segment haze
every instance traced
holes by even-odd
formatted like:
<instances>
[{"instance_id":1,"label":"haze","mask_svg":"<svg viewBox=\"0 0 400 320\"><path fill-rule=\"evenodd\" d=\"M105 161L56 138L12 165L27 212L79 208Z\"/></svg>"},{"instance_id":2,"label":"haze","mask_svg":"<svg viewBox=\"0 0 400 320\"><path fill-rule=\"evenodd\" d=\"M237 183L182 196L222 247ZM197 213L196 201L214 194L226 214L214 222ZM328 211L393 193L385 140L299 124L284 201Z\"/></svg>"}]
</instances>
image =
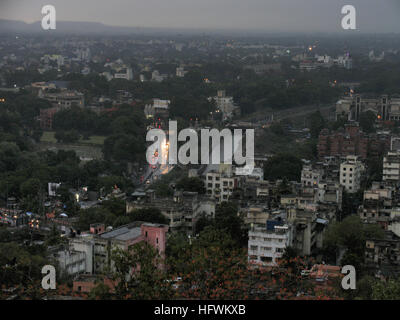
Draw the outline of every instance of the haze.
<instances>
[{"instance_id":1,"label":"haze","mask_svg":"<svg viewBox=\"0 0 400 320\"><path fill-rule=\"evenodd\" d=\"M353 4L357 10L357 31L364 33L372 32L377 33L400 32L400 1L396 0L285 0L150 0L46 0L0 0L0 19L20 20L27 22L41 21L41 7L50 3L56 7L58 21L81 21L98 22L114 26L151 27L244 30L254 30L270 32L338 32L343 31L340 26L342 5Z\"/></svg>"}]
</instances>

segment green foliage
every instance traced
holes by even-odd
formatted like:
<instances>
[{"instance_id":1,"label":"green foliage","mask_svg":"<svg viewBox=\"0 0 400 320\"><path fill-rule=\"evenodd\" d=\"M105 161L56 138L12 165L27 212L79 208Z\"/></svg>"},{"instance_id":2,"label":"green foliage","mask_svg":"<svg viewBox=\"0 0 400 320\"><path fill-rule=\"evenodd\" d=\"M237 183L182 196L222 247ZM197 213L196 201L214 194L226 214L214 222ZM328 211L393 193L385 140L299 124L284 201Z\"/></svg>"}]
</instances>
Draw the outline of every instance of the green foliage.
<instances>
[{"instance_id":1,"label":"green foliage","mask_svg":"<svg viewBox=\"0 0 400 320\"><path fill-rule=\"evenodd\" d=\"M308 120L309 124L310 132L312 138L318 138L320 132L325 126L325 120L322 116L320 112L321 111L317 111L315 112L309 116Z\"/></svg>"},{"instance_id":2,"label":"green foliage","mask_svg":"<svg viewBox=\"0 0 400 320\"><path fill-rule=\"evenodd\" d=\"M375 132L375 128L374 125L376 120L376 116L372 111L368 111L360 114L359 121L360 126L365 133L371 133Z\"/></svg>"},{"instance_id":3,"label":"green foliage","mask_svg":"<svg viewBox=\"0 0 400 320\"><path fill-rule=\"evenodd\" d=\"M142 209L138 209L134 210L128 214L130 221L142 221L146 222L163 224L167 224L170 222L169 221L166 217L162 215L161 211L157 208L144 208Z\"/></svg>"},{"instance_id":4,"label":"green foliage","mask_svg":"<svg viewBox=\"0 0 400 320\"><path fill-rule=\"evenodd\" d=\"M300 181L301 172L302 168L302 163L300 159L293 155L289 154L278 154L269 159L265 165L264 170L264 179L269 180L276 180L285 178L290 181Z\"/></svg>"},{"instance_id":5,"label":"green foliage","mask_svg":"<svg viewBox=\"0 0 400 320\"><path fill-rule=\"evenodd\" d=\"M66 143L73 143L77 142L80 138L78 131L74 130L71 130L67 131L58 131L55 133L55 137L57 141L57 142Z\"/></svg>"},{"instance_id":6,"label":"green foliage","mask_svg":"<svg viewBox=\"0 0 400 320\"><path fill-rule=\"evenodd\" d=\"M41 270L43 266L49 263L47 259L41 254L31 254L28 249L13 242L9 243L0 243L0 283L8 288L17 285L24 283L27 284L42 278Z\"/></svg>"},{"instance_id":7,"label":"green foliage","mask_svg":"<svg viewBox=\"0 0 400 320\"><path fill-rule=\"evenodd\" d=\"M215 214L214 225L217 229L224 233L226 232L229 236L241 246L247 246L248 236L247 230L243 228L244 223L242 217L239 216L238 208L236 204L232 202L224 202L218 205L217 205Z\"/></svg>"},{"instance_id":8,"label":"green foliage","mask_svg":"<svg viewBox=\"0 0 400 320\"><path fill-rule=\"evenodd\" d=\"M400 298L400 280L398 279L389 279L385 281L377 281L373 284L372 289L372 299L377 300L399 300Z\"/></svg>"},{"instance_id":9,"label":"green foliage","mask_svg":"<svg viewBox=\"0 0 400 320\"><path fill-rule=\"evenodd\" d=\"M110 291L110 287L106 285L102 282L99 282L90 292L88 298L91 300L110 300L112 297L112 295Z\"/></svg>"},{"instance_id":10,"label":"green foliage","mask_svg":"<svg viewBox=\"0 0 400 320\"><path fill-rule=\"evenodd\" d=\"M338 248L344 248L346 252L342 259L341 263L342 265L349 264L353 264L360 273L364 259L365 240L369 238L382 239L384 235L382 228L374 224L369 225L363 224L360 218L356 215L351 215L339 222L335 222L329 226L325 234L324 241L324 248L326 253L330 252L330 260L334 259Z\"/></svg>"},{"instance_id":11,"label":"green foliage","mask_svg":"<svg viewBox=\"0 0 400 320\"><path fill-rule=\"evenodd\" d=\"M140 242L124 250L116 248L112 251L111 257L114 263L115 270L113 273L113 280L117 282L116 289L116 295L118 299L138 299L142 300L171 298L173 294L172 284L168 280L167 276L162 267L163 263L162 259L156 250L145 242Z\"/></svg>"},{"instance_id":12,"label":"green foliage","mask_svg":"<svg viewBox=\"0 0 400 320\"><path fill-rule=\"evenodd\" d=\"M206 190L205 189L204 183L201 179L197 177L193 177L189 178L190 177L185 177L183 178L177 182L176 187L179 190L194 192L198 192L200 194L204 194Z\"/></svg>"},{"instance_id":13,"label":"green foliage","mask_svg":"<svg viewBox=\"0 0 400 320\"><path fill-rule=\"evenodd\" d=\"M153 187L155 190L156 195L160 197L168 197L173 195L173 189L169 187L169 185L165 183L161 182L156 182L157 183L153 184Z\"/></svg>"}]
</instances>

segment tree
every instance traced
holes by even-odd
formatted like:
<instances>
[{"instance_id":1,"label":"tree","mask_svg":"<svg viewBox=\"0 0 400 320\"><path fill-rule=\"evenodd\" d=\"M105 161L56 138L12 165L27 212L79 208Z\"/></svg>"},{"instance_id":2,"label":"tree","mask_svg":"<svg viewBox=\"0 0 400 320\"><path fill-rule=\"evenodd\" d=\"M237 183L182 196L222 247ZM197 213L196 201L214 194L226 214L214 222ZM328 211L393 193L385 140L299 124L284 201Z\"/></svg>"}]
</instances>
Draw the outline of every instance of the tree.
<instances>
[{"instance_id":1,"label":"tree","mask_svg":"<svg viewBox=\"0 0 400 320\"><path fill-rule=\"evenodd\" d=\"M80 137L79 133L75 130L71 130L67 131L57 131L55 135L55 137L57 140L57 142L68 143L74 143L78 141Z\"/></svg>"},{"instance_id":2,"label":"tree","mask_svg":"<svg viewBox=\"0 0 400 320\"><path fill-rule=\"evenodd\" d=\"M377 300L399 300L400 298L400 280L398 279L389 279L385 281L377 281L373 284L372 289L372 299Z\"/></svg>"},{"instance_id":3,"label":"tree","mask_svg":"<svg viewBox=\"0 0 400 320\"><path fill-rule=\"evenodd\" d=\"M285 178L290 181L300 181L301 172L302 168L302 163L300 159L293 155L287 154L278 154L269 159L266 164L264 168L264 178L267 180L272 180L283 179Z\"/></svg>"},{"instance_id":4,"label":"tree","mask_svg":"<svg viewBox=\"0 0 400 320\"><path fill-rule=\"evenodd\" d=\"M346 252L342 260L343 260L342 264L346 263L351 264L355 264L359 271L362 270L362 262L364 259L364 254L365 242L367 238L382 239L384 235L383 229L376 225L365 225L357 215L350 215L340 222L336 222L330 225L327 230L324 239L324 249L326 257L330 260L334 260L336 258L337 250L342 247Z\"/></svg>"},{"instance_id":5,"label":"tree","mask_svg":"<svg viewBox=\"0 0 400 320\"><path fill-rule=\"evenodd\" d=\"M32 178L21 184L20 189L22 195L25 196L37 196L40 189L41 184L39 180L40 179Z\"/></svg>"},{"instance_id":6,"label":"tree","mask_svg":"<svg viewBox=\"0 0 400 320\"><path fill-rule=\"evenodd\" d=\"M320 131L324 128L325 124L325 120L320 112L321 111L317 111L310 115L310 116L308 120L309 122L310 133L312 138L318 138Z\"/></svg>"},{"instance_id":7,"label":"tree","mask_svg":"<svg viewBox=\"0 0 400 320\"><path fill-rule=\"evenodd\" d=\"M205 189L204 183L200 178L196 177L185 177L183 178L177 182L176 187L179 190L194 192L198 192L200 194L204 194L206 190Z\"/></svg>"},{"instance_id":8,"label":"tree","mask_svg":"<svg viewBox=\"0 0 400 320\"><path fill-rule=\"evenodd\" d=\"M368 111L360 114L359 121L360 126L365 133L371 133L375 132L375 128L374 125L376 120L376 116L372 111Z\"/></svg>"},{"instance_id":9,"label":"tree","mask_svg":"<svg viewBox=\"0 0 400 320\"><path fill-rule=\"evenodd\" d=\"M110 287L103 283L103 282L99 282L90 292L88 298L92 300L110 300L112 297L112 295L110 291Z\"/></svg>"},{"instance_id":10,"label":"tree","mask_svg":"<svg viewBox=\"0 0 400 320\"><path fill-rule=\"evenodd\" d=\"M247 246L248 235L247 230L242 227L244 225L243 220L239 215L238 207L235 203L231 202L224 202L216 206L215 219L215 227L223 232L227 232L231 237L234 240L241 246Z\"/></svg>"},{"instance_id":11,"label":"tree","mask_svg":"<svg viewBox=\"0 0 400 320\"><path fill-rule=\"evenodd\" d=\"M116 282L115 291L118 299L138 299L142 300L157 299L164 299L171 298L174 293L171 282L167 281L168 279L164 270L164 262L158 251L143 241L130 246L127 251L116 247L111 254L114 267L114 271L111 279Z\"/></svg>"},{"instance_id":12,"label":"tree","mask_svg":"<svg viewBox=\"0 0 400 320\"><path fill-rule=\"evenodd\" d=\"M167 224L169 223L169 221L161 212L158 208L143 208L141 209L136 209L129 213L128 214L129 220L132 221L143 221L152 223Z\"/></svg>"}]
</instances>

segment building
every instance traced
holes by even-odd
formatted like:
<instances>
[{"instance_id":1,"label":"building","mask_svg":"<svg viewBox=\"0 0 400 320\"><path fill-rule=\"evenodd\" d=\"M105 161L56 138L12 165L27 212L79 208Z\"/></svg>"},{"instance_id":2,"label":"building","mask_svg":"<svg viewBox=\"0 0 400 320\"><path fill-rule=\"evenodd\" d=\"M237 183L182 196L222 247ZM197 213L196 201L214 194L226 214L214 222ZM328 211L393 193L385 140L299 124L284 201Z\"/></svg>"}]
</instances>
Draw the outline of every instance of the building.
<instances>
[{"instance_id":1,"label":"building","mask_svg":"<svg viewBox=\"0 0 400 320\"><path fill-rule=\"evenodd\" d=\"M168 231L168 226L160 224L147 223L143 222L136 222L119 227L113 230L111 229L105 230L104 225L98 224L91 225L90 229L90 233L80 235L70 239L68 249L58 252L56 256L62 270L68 274L72 275L84 273L85 274L95 274L105 272L108 268L112 269L113 265L111 254L112 250L116 248L127 250L135 244L144 241L153 247L163 256L166 248L166 234Z\"/></svg>"},{"instance_id":2,"label":"building","mask_svg":"<svg viewBox=\"0 0 400 320\"><path fill-rule=\"evenodd\" d=\"M385 132L374 134L366 134L360 130L358 123L354 122L345 125L344 129L340 129L332 132L325 128L320 133L317 147L318 151L318 155L320 159L324 159L326 157L344 157L350 155L356 155L363 159L367 159L368 156L376 156L388 151L390 148L391 140L391 136Z\"/></svg>"},{"instance_id":3,"label":"building","mask_svg":"<svg viewBox=\"0 0 400 320\"><path fill-rule=\"evenodd\" d=\"M383 173L382 180L386 182L390 182L396 184L400 182L400 151L393 151L395 152L389 151L383 159Z\"/></svg>"},{"instance_id":4,"label":"building","mask_svg":"<svg viewBox=\"0 0 400 320\"><path fill-rule=\"evenodd\" d=\"M154 70L152 73L152 79L151 79L152 81L161 82L168 78L168 75L166 74L160 74L158 70Z\"/></svg>"},{"instance_id":5,"label":"building","mask_svg":"<svg viewBox=\"0 0 400 320\"><path fill-rule=\"evenodd\" d=\"M114 74L114 78L116 79L120 79L133 80L133 73L132 68L126 68L125 72L119 72Z\"/></svg>"},{"instance_id":6,"label":"building","mask_svg":"<svg viewBox=\"0 0 400 320\"><path fill-rule=\"evenodd\" d=\"M363 204L359 207L358 212L361 220L366 223L373 223L381 225L384 229L388 229L388 225L392 220L394 211L392 207L394 203L394 188L384 183L374 182L372 185L371 189L364 191L363 200Z\"/></svg>"},{"instance_id":7,"label":"building","mask_svg":"<svg viewBox=\"0 0 400 320\"><path fill-rule=\"evenodd\" d=\"M323 170L316 168L314 168L310 165L304 165L301 174L301 184L304 186L312 186L317 187L322 180L324 174Z\"/></svg>"},{"instance_id":8,"label":"building","mask_svg":"<svg viewBox=\"0 0 400 320\"><path fill-rule=\"evenodd\" d=\"M170 100L153 99L152 104L149 104L145 105L144 112L147 119L155 118L157 117L168 118L169 112L169 106L171 102Z\"/></svg>"},{"instance_id":9,"label":"building","mask_svg":"<svg viewBox=\"0 0 400 320\"><path fill-rule=\"evenodd\" d=\"M206 174L205 186L207 195L215 199L219 202L228 201L232 195L234 189L237 185L237 181L235 177L224 172L216 171L211 171Z\"/></svg>"},{"instance_id":10,"label":"building","mask_svg":"<svg viewBox=\"0 0 400 320\"><path fill-rule=\"evenodd\" d=\"M386 231L384 239L367 239L365 246L365 261L366 267L371 270L375 271L375 275L379 276L388 277L398 277L400 274L400 238L390 231Z\"/></svg>"},{"instance_id":11,"label":"building","mask_svg":"<svg viewBox=\"0 0 400 320\"><path fill-rule=\"evenodd\" d=\"M216 205L215 200L198 194L197 192L175 191L173 198L156 198L154 190L148 190L145 194L136 193L131 196L126 203L126 211L128 213L136 209L149 208L155 208L159 209L164 217L169 220L169 231L174 232L179 231L191 235L195 234L195 227L198 220L201 217L213 218L215 214L215 209Z\"/></svg>"},{"instance_id":12,"label":"building","mask_svg":"<svg viewBox=\"0 0 400 320\"><path fill-rule=\"evenodd\" d=\"M185 72L184 67L177 67L176 70L176 76L181 78L185 76L188 71L186 71Z\"/></svg>"},{"instance_id":13,"label":"building","mask_svg":"<svg viewBox=\"0 0 400 320\"><path fill-rule=\"evenodd\" d=\"M284 220L279 217L267 221L265 226L252 226L249 232L248 249L249 261L250 263L259 264L265 266L273 266L277 265L279 259L282 257L286 247L291 246L292 242L292 227L284 222Z\"/></svg>"},{"instance_id":14,"label":"building","mask_svg":"<svg viewBox=\"0 0 400 320\"><path fill-rule=\"evenodd\" d=\"M228 119L234 116L235 115L239 115L240 113L240 107L236 105L235 104L232 96L226 96L226 94L225 90L219 90L216 97L210 97L209 100L210 102L213 98L215 102L217 107L217 111L222 113L223 119L224 120Z\"/></svg>"},{"instance_id":15,"label":"building","mask_svg":"<svg viewBox=\"0 0 400 320\"><path fill-rule=\"evenodd\" d=\"M336 104L336 119L341 117L350 120L359 121L361 114L365 112L369 111L375 114L377 121L385 121L389 120L393 121L400 120L400 97L391 97L384 95L378 98L365 98L360 95L352 95L354 96L345 97L341 98Z\"/></svg>"},{"instance_id":16,"label":"building","mask_svg":"<svg viewBox=\"0 0 400 320\"><path fill-rule=\"evenodd\" d=\"M66 90L62 90L59 92L53 92L40 90L38 97L47 100L54 106L52 107L66 108L70 107L74 105L81 107L85 107L84 94L76 91Z\"/></svg>"},{"instance_id":17,"label":"building","mask_svg":"<svg viewBox=\"0 0 400 320\"><path fill-rule=\"evenodd\" d=\"M360 188L361 176L364 170L363 164L359 161L357 156L347 156L345 161L340 166L340 183L348 193L353 193L357 192Z\"/></svg>"}]
</instances>

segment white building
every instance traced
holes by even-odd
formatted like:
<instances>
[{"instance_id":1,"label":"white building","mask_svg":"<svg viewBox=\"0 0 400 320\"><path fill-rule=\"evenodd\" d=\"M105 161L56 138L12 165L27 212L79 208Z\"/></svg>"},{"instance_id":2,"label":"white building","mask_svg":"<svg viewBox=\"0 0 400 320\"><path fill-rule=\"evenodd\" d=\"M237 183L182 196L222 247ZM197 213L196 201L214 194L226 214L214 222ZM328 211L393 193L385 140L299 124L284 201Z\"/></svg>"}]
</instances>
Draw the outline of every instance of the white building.
<instances>
[{"instance_id":1,"label":"white building","mask_svg":"<svg viewBox=\"0 0 400 320\"><path fill-rule=\"evenodd\" d=\"M184 77L187 72L187 71L184 70L184 67L177 67L176 70L176 76L179 77Z\"/></svg>"},{"instance_id":2,"label":"white building","mask_svg":"<svg viewBox=\"0 0 400 320\"><path fill-rule=\"evenodd\" d=\"M313 186L317 187L318 185L321 181L323 177L323 170L319 169L315 169L310 165L304 165L301 174L301 184L304 186L308 186L312 187Z\"/></svg>"},{"instance_id":3,"label":"white building","mask_svg":"<svg viewBox=\"0 0 400 320\"><path fill-rule=\"evenodd\" d=\"M392 182L396 183L400 181L400 151L393 151L395 152L389 151L383 160L383 181Z\"/></svg>"},{"instance_id":4,"label":"white building","mask_svg":"<svg viewBox=\"0 0 400 320\"><path fill-rule=\"evenodd\" d=\"M207 195L215 199L220 202L228 201L233 192L235 185L235 179L233 176L220 172L208 172L206 175L205 187L207 191Z\"/></svg>"},{"instance_id":5,"label":"white building","mask_svg":"<svg viewBox=\"0 0 400 320\"><path fill-rule=\"evenodd\" d=\"M360 184L362 172L364 171L364 167L361 161L359 161L357 156L347 156L345 162L341 163L340 168L340 177L339 175L340 184L344 187L347 192L352 193L357 192L360 188Z\"/></svg>"},{"instance_id":6,"label":"white building","mask_svg":"<svg viewBox=\"0 0 400 320\"><path fill-rule=\"evenodd\" d=\"M145 105L144 112L147 119L152 118L158 113L167 113L169 109L169 106L171 102L170 100L153 99L153 103L151 104Z\"/></svg>"},{"instance_id":7,"label":"white building","mask_svg":"<svg viewBox=\"0 0 400 320\"><path fill-rule=\"evenodd\" d=\"M167 76L169 75L164 74L160 74L158 70L154 70L152 73L152 81L161 82L169 77Z\"/></svg>"},{"instance_id":8,"label":"white building","mask_svg":"<svg viewBox=\"0 0 400 320\"><path fill-rule=\"evenodd\" d=\"M281 223L275 220L268 220L266 226L260 227L252 227L249 231L248 249L249 261L251 263L257 263L266 266L272 266L277 265L278 259L281 258L285 250L285 248L292 245L292 229L290 225Z\"/></svg>"},{"instance_id":9,"label":"white building","mask_svg":"<svg viewBox=\"0 0 400 320\"><path fill-rule=\"evenodd\" d=\"M126 68L126 71L123 73L115 73L114 76L115 79L120 79L133 80L133 72L131 68Z\"/></svg>"}]
</instances>

